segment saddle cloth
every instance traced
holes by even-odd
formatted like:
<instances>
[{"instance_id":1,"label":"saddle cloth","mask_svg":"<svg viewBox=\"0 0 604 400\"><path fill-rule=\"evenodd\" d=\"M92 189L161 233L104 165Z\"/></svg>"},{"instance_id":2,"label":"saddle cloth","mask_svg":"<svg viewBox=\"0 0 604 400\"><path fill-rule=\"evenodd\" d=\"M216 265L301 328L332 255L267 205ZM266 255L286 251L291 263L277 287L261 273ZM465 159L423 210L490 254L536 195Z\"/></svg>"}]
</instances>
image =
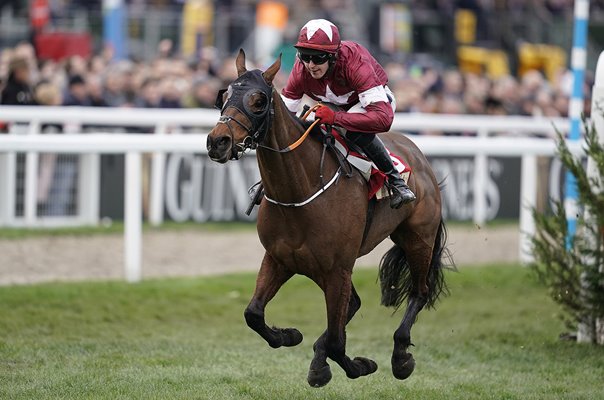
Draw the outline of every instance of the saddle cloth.
<instances>
[{"instance_id":1,"label":"saddle cloth","mask_svg":"<svg viewBox=\"0 0 604 400\"><path fill-rule=\"evenodd\" d=\"M340 133L336 129L332 129L332 133L335 139L335 146L350 163L350 164L358 170L368 183L368 198L370 199L375 196L378 200L389 196L389 192L385 185L386 179L386 175L381 171L364 155L350 149L347 143ZM411 173L411 169L398 155L394 154L388 149L387 149L395 167L406 183Z\"/></svg>"}]
</instances>

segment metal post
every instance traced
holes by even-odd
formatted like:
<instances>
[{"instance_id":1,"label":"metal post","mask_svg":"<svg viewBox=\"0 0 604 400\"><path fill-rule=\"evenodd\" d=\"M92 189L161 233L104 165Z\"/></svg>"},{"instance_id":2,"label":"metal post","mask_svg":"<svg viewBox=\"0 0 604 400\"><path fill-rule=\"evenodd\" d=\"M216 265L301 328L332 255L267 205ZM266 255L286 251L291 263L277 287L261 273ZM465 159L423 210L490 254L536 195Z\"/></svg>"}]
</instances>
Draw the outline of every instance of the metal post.
<instances>
[{"instance_id":1,"label":"metal post","mask_svg":"<svg viewBox=\"0 0 604 400\"><path fill-rule=\"evenodd\" d=\"M486 154L482 152L477 152L475 157L473 191L474 197L474 212L473 219L474 223L481 225L485 223L487 219L487 212L486 189L489 171L488 170L488 158ZM484 129L479 129L476 140L481 140L484 138L488 137L488 132Z\"/></svg>"},{"instance_id":2,"label":"metal post","mask_svg":"<svg viewBox=\"0 0 604 400\"><path fill-rule=\"evenodd\" d=\"M150 188L149 221L151 225L156 226L161 225L163 222L164 200L163 202L165 167L165 161L166 157L165 152L154 152L152 156ZM166 134L166 123L161 123L156 126L155 135L162 135Z\"/></svg>"},{"instance_id":3,"label":"metal post","mask_svg":"<svg viewBox=\"0 0 604 400\"><path fill-rule=\"evenodd\" d=\"M35 152L27 152L26 154L24 200L24 218L26 226L31 227L36 224L37 210L37 195L38 173L38 169L39 153ZM37 120L32 120L29 125L27 134L32 135L39 134L40 126L40 122Z\"/></svg>"},{"instance_id":4,"label":"metal post","mask_svg":"<svg viewBox=\"0 0 604 400\"><path fill-rule=\"evenodd\" d=\"M11 226L14 224L15 204L15 192L16 160L16 152L8 152L0 155L0 226Z\"/></svg>"},{"instance_id":5,"label":"metal post","mask_svg":"<svg viewBox=\"0 0 604 400\"><path fill-rule=\"evenodd\" d=\"M571 65L573 72L573 87L571 99L569 103L569 111L570 125L569 140L573 141L577 141L581 139L580 124L581 114L583 110L583 101L584 95L583 91L584 77L587 55L586 47L587 41L587 33L589 13L589 0L576 0L574 10L574 23L573 46L571 56ZM576 178L572 173L566 172L566 181L565 209L567 218L568 234L566 241L567 248L570 249L573 237L576 231L576 225L578 213L577 200L578 196L577 191Z\"/></svg>"},{"instance_id":6,"label":"metal post","mask_svg":"<svg viewBox=\"0 0 604 400\"><path fill-rule=\"evenodd\" d=\"M124 229L125 241L124 251L125 273L125 277L128 282L140 282L142 275L142 204L141 153L137 152L128 152L126 155L125 204L125 213L124 217L125 223Z\"/></svg>"},{"instance_id":7,"label":"metal post","mask_svg":"<svg viewBox=\"0 0 604 400\"><path fill-rule=\"evenodd\" d=\"M78 177L78 213L79 219L83 224L92 225L96 225L99 223L100 197L100 154L89 153L80 155L79 159L80 165L80 173Z\"/></svg>"},{"instance_id":8,"label":"metal post","mask_svg":"<svg viewBox=\"0 0 604 400\"><path fill-rule=\"evenodd\" d=\"M537 156L532 155L523 155L521 161L521 178L520 201L520 219L519 223L520 227L519 256L521 263L526 264L531 263L534 259L531 251L530 238L534 236L535 232L535 223L531 211L536 206L537 196Z\"/></svg>"}]
</instances>

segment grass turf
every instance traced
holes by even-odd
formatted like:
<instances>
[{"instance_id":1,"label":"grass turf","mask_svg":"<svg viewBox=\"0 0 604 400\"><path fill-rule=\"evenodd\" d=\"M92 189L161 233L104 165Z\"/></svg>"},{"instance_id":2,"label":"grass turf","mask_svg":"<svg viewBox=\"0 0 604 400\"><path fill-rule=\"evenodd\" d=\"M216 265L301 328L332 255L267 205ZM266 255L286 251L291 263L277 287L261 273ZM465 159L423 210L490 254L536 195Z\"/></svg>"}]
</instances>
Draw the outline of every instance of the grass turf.
<instances>
[{"instance_id":1,"label":"grass turf","mask_svg":"<svg viewBox=\"0 0 604 400\"><path fill-rule=\"evenodd\" d=\"M274 350L246 326L242 314L253 290L254 275L242 274L208 278L152 280L132 285L120 282L61 283L0 288L0 399L396 399L599 399L604 391L604 348L560 341L556 338L564 329L556 314L559 310L523 268L509 265L464 269L446 274L453 294L438 304L437 310L423 310L412 332L417 369L407 381L396 381L390 373L391 337L403 314L379 306L379 292L375 270L355 270L354 281L364 305L347 328L348 355L371 357L379 363L379 370L371 376L349 381L338 366L331 361L333 380L323 389L310 388L305 380L312 353L312 344L325 327L325 308L321 291L306 278L296 277L287 284L267 308L267 322L283 327L296 326L306 337L299 347Z\"/></svg>"}]
</instances>

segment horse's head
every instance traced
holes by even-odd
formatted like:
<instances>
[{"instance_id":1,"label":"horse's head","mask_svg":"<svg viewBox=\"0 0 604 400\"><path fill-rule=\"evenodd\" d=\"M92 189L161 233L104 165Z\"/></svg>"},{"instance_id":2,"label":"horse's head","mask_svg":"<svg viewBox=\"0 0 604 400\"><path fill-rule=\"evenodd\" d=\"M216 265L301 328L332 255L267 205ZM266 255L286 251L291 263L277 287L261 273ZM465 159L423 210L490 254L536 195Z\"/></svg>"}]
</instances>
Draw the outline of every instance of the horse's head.
<instances>
[{"instance_id":1,"label":"horse's head","mask_svg":"<svg viewBox=\"0 0 604 400\"><path fill-rule=\"evenodd\" d=\"M272 95L273 89L272 82L281 65L281 57L264 72L257 70L247 71L245 64L245 53L241 49L236 59L238 78L229 85L227 89L219 91L216 101L216 107L221 110L221 115L217 124L208 135L207 142L208 155L213 161L224 163L231 159L238 160L245 150L256 148L264 139L270 127L271 116L274 112L272 102Z\"/></svg>"}]
</instances>

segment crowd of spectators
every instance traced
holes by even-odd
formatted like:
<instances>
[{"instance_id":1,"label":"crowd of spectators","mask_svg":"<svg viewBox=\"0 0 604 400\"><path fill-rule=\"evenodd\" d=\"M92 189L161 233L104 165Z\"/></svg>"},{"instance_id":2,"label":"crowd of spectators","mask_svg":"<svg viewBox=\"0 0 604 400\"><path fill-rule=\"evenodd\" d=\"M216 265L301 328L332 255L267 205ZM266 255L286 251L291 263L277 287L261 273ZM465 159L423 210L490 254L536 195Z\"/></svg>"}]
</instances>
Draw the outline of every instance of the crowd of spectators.
<instances>
[{"instance_id":1,"label":"crowd of spectators","mask_svg":"<svg viewBox=\"0 0 604 400\"><path fill-rule=\"evenodd\" d=\"M0 56L0 104L128 107L151 108L211 108L218 90L236 78L234 57L219 57L211 47L202 50L200 59L190 62L175 55L169 41L163 41L158 48L157 57L149 62L138 62L130 60L112 61L110 50L86 59L76 56L57 62L50 60L37 60L31 44L22 43L13 48L4 48ZM556 79L548 82L540 71L531 71L518 78L512 76L490 79L484 75L464 73L454 68L442 68L431 64L389 62L384 64L390 80L389 84L395 95L399 112L512 115L563 117L567 116L571 79L568 71L560 71ZM277 90L284 86L288 73L282 72L274 79ZM588 91L591 85L587 81L585 86Z\"/></svg>"}]
</instances>

